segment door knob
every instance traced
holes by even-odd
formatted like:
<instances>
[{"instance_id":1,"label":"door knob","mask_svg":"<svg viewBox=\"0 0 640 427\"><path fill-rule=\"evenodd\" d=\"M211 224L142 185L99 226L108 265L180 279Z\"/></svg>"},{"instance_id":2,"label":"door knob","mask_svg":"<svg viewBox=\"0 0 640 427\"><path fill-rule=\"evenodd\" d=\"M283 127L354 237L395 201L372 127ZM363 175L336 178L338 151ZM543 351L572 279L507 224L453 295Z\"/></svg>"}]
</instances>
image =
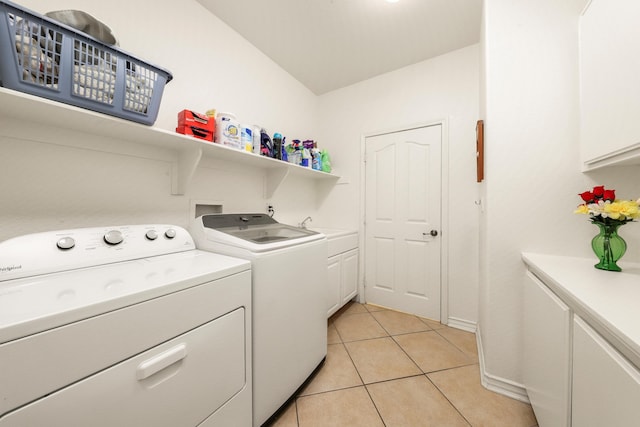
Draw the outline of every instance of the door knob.
<instances>
[{"instance_id":1,"label":"door knob","mask_svg":"<svg viewBox=\"0 0 640 427\"><path fill-rule=\"evenodd\" d=\"M428 234L434 237L436 237L438 235L438 231L436 230L431 230L429 233L423 232L423 236L427 236Z\"/></svg>"}]
</instances>

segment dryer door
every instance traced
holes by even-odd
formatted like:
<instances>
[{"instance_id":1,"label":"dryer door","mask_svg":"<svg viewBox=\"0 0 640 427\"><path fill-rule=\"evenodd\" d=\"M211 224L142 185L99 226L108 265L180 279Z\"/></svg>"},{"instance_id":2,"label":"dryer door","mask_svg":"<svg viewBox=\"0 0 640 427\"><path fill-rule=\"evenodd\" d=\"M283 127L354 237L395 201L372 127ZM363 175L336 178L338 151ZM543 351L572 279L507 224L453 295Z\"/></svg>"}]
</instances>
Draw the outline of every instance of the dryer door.
<instances>
[{"instance_id":1,"label":"dryer door","mask_svg":"<svg viewBox=\"0 0 640 427\"><path fill-rule=\"evenodd\" d=\"M245 308L239 308L229 313L149 350L7 414L0 419L0 427L44 426L53 427L84 426L152 426L156 427L197 426L234 396L250 386L250 374L245 369L245 359L248 355L245 346ZM250 409L246 415L251 419Z\"/></svg>"}]
</instances>

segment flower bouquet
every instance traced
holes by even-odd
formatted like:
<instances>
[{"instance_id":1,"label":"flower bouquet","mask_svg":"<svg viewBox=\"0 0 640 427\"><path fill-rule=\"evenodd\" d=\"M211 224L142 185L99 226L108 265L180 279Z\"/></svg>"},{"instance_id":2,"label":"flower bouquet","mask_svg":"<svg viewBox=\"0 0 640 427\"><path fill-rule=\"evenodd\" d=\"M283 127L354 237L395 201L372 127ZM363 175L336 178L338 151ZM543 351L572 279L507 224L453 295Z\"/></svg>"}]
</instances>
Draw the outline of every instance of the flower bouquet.
<instances>
[{"instance_id":1,"label":"flower bouquet","mask_svg":"<svg viewBox=\"0 0 640 427\"><path fill-rule=\"evenodd\" d=\"M617 200L615 194L615 190L607 189L602 186L595 186L592 191L587 191L579 194L584 202L576 209L575 213L589 215L591 222L599 227L599 234L592 239L592 248L599 259L599 263L594 266L599 269L611 271L622 271L616 263L624 254L626 250L626 242L617 233L619 227L640 217L639 200Z\"/></svg>"}]
</instances>

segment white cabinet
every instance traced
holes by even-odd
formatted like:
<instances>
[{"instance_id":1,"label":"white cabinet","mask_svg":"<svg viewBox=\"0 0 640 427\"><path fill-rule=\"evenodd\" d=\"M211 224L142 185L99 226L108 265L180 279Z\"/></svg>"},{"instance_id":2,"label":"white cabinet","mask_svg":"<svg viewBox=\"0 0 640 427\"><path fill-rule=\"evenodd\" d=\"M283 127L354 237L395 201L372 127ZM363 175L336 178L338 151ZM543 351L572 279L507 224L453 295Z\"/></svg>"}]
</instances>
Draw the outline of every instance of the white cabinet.
<instances>
[{"instance_id":1,"label":"white cabinet","mask_svg":"<svg viewBox=\"0 0 640 427\"><path fill-rule=\"evenodd\" d=\"M358 288L358 270L359 250L355 249L341 255L342 272L341 291L342 303L344 304L356 296Z\"/></svg>"},{"instance_id":2,"label":"white cabinet","mask_svg":"<svg viewBox=\"0 0 640 427\"><path fill-rule=\"evenodd\" d=\"M614 273L593 269L593 259L525 253L523 258L528 267L523 286L523 380L540 427L570 426L575 427L623 427L640 425L640 334L637 304L640 293L638 286L640 265L627 263L621 273Z\"/></svg>"},{"instance_id":3,"label":"white cabinet","mask_svg":"<svg viewBox=\"0 0 640 427\"><path fill-rule=\"evenodd\" d=\"M528 271L524 283L523 337L524 343L523 378L530 400L540 426L568 426L570 422L570 383L571 379L570 364L570 342L571 310L535 276Z\"/></svg>"},{"instance_id":4,"label":"white cabinet","mask_svg":"<svg viewBox=\"0 0 640 427\"><path fill-rule=\"evenodd\" d=\"M636 0L593 0L585 11L580 21L580 71L581 157L585 171L613 165L640 164L640 122L637 118L640 110L640 58L636 53L640 48L640 35L638 24L640 20L640 3Z\"/></svg>"},{"instance_id":5,"label":"white cabinet","mask_svg":"<svg viewBox=\"0 0 640 427\"><path fill-rule=\"evenodd\" d=\"M328 316L330 316L343 306L357 294L358 280L358 267L359 249L353 249L344 253L337 255L328 258L329 280L329 286L328 290L330 299L329 301Z\"/></svg>"},{"instance_id":6,"label":"white cabinet","mask_svg":"<svg viewBox=\"0 0 640 427\"><path fill-rule=\"evenodd\" d=\"M342 267L340 254L332 257L328 258L328 285L327 289L328 297L328 316L330 316L338 310L342 306L341 289L341 282L342 278L341 267Z\"/></svg>"},{"instance_id":7,"label":"white cabinet","mask_svg":"<svg viewBox=\"0 0 640 427\"><path fill-rule=\"evenodd\" d=\"M328 300L328 317L336 312L350 300L357 295L358 289L359 256L358 243L358 233L354 231L320 228L313 229L326 235L328 242L327 246L328 250L328 284L327 288Z\"/></svg>"},{"instance_id":8,"label":"white cabinet","mask_svg":"<svg viewBox=\"0 0 640 427\"><path fill-rule=\"evenodd\" d=\"M640 372L583 320L575 315L574 323L573 346L573 388L572 405L573 427L598 427L602 426L615 427L624 427L638 425L640 418Z\"/></svg>"}]
</instances>

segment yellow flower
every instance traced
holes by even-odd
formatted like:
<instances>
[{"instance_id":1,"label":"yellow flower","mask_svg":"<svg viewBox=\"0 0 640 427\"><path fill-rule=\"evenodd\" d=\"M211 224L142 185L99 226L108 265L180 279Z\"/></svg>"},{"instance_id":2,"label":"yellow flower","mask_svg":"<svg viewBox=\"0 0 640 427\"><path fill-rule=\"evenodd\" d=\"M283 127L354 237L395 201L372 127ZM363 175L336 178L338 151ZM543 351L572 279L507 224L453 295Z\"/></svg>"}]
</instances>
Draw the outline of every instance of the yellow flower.
<instances>
[{"instance_id":1,"label":"yellow flower","mask_svg":"<svg viewBox=\"0 0 640 427\"><path fill-rule=\"evenodd\" d=\"M621 214L628 218L636 219L640 217L640 211L637 202L633 201L625 201L627 200L619 202L622 206Z\"/></svg>"},{"instance_id":2,"label":"yellow flower","mask_svg":"<svg viewBox=\"0 0 640 427\"><path fill-rule=\"evenodd\" d=\"M631 219L640 217L640 213L638 209L638 205L632 201L619 201L619 200L605 206L604 209L608 217L617 220L624 220L628 218Z\"/></svg>"},{"instance_id":3,"label":"yellow flower","mask_svg":"<svg viewBox=\"0 0 640 427\"><path fill-rule=\"evenodd\" d=\"M620 219L624 219L623 210L624 212L624 207L621 202L616 201L605 205L604 210L606 216L612 219L616 220Z\"/></svg>"},{"instance_id":4,"label":"yellow flower","mask_svg":"<svg viewBox=\"0 0 640 427\"><path fill-rule=\"evenodd\" d=\"M584 204L580 205L579 205L577 209L574 212L574 213L579 214L588 214L589 212L589 208Z\"/></svg>"}]
</instances>

